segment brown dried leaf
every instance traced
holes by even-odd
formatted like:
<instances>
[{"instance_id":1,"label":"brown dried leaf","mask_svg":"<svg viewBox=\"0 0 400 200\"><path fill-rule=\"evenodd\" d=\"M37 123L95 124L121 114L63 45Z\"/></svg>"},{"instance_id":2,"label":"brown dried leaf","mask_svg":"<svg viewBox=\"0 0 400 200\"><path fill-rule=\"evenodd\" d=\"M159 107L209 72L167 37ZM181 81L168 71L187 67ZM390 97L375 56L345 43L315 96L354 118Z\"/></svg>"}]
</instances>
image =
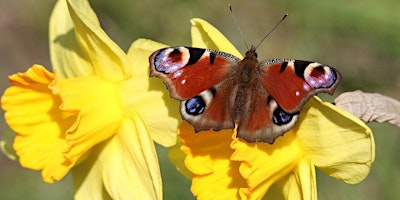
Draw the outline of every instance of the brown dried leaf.
<instances>
[{"instance_id":1,"label":"brown dried leaf","mask_svg":"<svg viewBox=\"0 0 400 200\"><path fill-rule=\"evenodd\" d=\"M376 93L365 93L361 91L357 90L352 92L347 92L340 95L335 99L335 105L351 113L367 123L372 121L383 122L388 122L397 126L400 127L400 102L396 100L386 96Z\"/></svg>"}]
</instances>

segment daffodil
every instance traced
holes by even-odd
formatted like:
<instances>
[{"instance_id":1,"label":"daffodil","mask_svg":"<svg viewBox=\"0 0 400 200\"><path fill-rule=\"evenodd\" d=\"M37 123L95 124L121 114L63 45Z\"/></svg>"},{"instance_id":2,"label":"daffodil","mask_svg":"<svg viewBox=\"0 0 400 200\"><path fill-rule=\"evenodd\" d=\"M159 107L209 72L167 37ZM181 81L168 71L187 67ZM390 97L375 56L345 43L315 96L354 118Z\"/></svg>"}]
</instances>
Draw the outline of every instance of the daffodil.
<instances>
[{"instance_id":1,"label":"daffodil","mask_svg":"<svg viewBox=\"0 0 400 200\"><path fill-rule=\"evenodd\" d=\"M217 132L209 131L195 133L193 127L187 123L182 123L178 132L182 144L172 148L170 154L171 159L186 176L192 178L191 192L199 199L260 199L264 197L272 199L279 199L278 195L284 199L317 199L316 178L315 171L316 167L332 177L351 184L359 183L367 176L374 159L375 148L372 132L362 121L343 110L338 108L331 104L322 102L319 98L313 96L300 113L300 118L295 127L271 144L260 142L248 143L235 137L235 131L225 130ZM228 52L239 57L243 57L238 52L218 30L204 20L198 19L192 19L192 39L194 47L210 48ZM277 193L267 193L272 185L281 192ZM184 154L179 154L179 147Z\"/></svg>"},{"instance_id":2,"label":"daffodil","mask_svg":"<svg viewBox=\"0 0 400 200\"><path fill-rule=\"evenodd\" d=\"M33 65L27 72L15 74L9 77L12 86L7 89L1 99L2 107L5 111L5 118L10 127L17 133L13 146L23 167L42 171L43 180L50 183L60 180L72 169L76 191L75 199L162 199L162 186L157 157L153 141L165 146L175 145L178 109L177 104L163 97L164 86L160 80L155 79L149 80L148 57L151 52L165 46L148 40L140 39L134 42L127 53L123 52L107 35L101 28L96 15L86 0L59 0L55 6L50 21L50 52L54 73L47 71L43 66Z\"/></svg>"}]
</instances>

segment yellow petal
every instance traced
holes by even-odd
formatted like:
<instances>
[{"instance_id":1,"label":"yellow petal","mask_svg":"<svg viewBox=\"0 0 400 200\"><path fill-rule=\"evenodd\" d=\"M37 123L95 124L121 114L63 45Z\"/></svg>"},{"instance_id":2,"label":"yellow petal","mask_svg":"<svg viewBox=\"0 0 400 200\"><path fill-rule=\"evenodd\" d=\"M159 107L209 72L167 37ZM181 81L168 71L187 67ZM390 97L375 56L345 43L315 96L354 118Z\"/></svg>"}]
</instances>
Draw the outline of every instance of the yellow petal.
<instances>
[{"instance_id":1,"label":"yellow petal","mask_svg":"<svg viewBox=\"0 0 400 200\"><path fill-rule=\"evenodd\" d=\"M315 168L311 161L305 159L301 159L303 160L299 161L298 165L294 173L296 179L292 179L290 185L286 185L290 187L286 187L284 193L288 195L288 199L296 199L313 200L317 199L316 176L315 172Z\"/></svg>"},{"instance_id":2,"label":"yellow petal","mask_svg":"<svg viewBox=\"0 0 400 200\"><path fill-rule=\"evenodd\" d=\"M237 161L241 161L240 170L240 174L247 180L248 188L241 189L240 194L241 198L246 199L259 199L263 197L271 185L291 172L297 165L298 161L302 158L303 154L300 145L296 139L296 135L294 131L289 131L282 137L280 137L271 145L267 143L248 143L235 138L231 145L231 146L235 151L230 160Z\"/></svg>"},{"instance_id":3,"label":"yellow petal","mask_svg":"<svg viewBox=\"0 0 400 200\"><path fill-rule=\"evenodd\" d=\"M134 41L131 45L128 51L128 55L130 63L133 69L133 75L136 79L137 78L149 77L149 58L150 54L159 49L167 47L167 45L153 41L149 39L142 39L142 38ZM159 78L153 78L151 79L159 80Z\"/></svg>"},{"instance_id":4,"label":"yellow petal","mask_svg":"<svg viewBox=\"0 0 400 200\"><path fill-rule=\"evenodd\" d=\"M105 146L101 156L104 160L103 173L105 187L113 199L162 199L162 187L161 178L157 156L153 142L149 136L148 131L144 125L144 121L136 114L134 112L130 119L128 118L124 120L118 132Z\"/></svg>"},{"instance_id":5,"label":"yellow petal","mask_svg":"<svg viewBox=\"0 0 400 200\"><path fill-rule=\"evenodd\" d=\"M9 77L10 82L14 85L6 90L2 98L2 106L5 111L5 118L10 127L17 133L14 143L14 148L20 160L21 165L30 169L41 170L44 181L49 182L53 182L62 178L68 171L72 167L72 163L62 154L68 146L64 136L65 131L70 127L76 117L59 109L61 102L59 96L53 95L48 86L54 79L54 75L41 66L35 65L25 73L19 73Z\"/></svg>"},{"instance_id":6,"label":"yellow petal","mask_svg":"<svg viewBox=\"0 0 400 200\"><path fill-rule=\"evenodd\" d=\"M75 192L74 193L74 199L77 200L98 199L101 200L110 200L112 199L105 188L103 183L103 179L102 174L104 163L104 156L100 156L107 142L102 143L97 145L91 149L90 156L85 160L78 165L73 168L72 169L74 185Z\"/></svg>"},{"instance_id":7,"label":"yellow petal","mask_svg":"<svg viewBox=\"0 0 400 200\"><path fill-rule=\"evenodd\" d=\"M62 78L58 79L52 84L51 88L53 92L60 95L63 102L60 109L67 111L78 113L78 119L67 131L65 137L70 148L64 154L74 162L78 161L85 153L95 145L109 138L116 133L124 116L124 113L121 107L118 86L96 76L88 76L86 77L81 77L65 79Z\"/></svg>"},{"instance_id":8,"label":"yellow petal","mask_svg":"<svg viewBox=\"0 0 400 200\"><path fill-rule=\"evenodd\" d=\"M100 26L97 20L93 20L93 14L85 14L93 12L89 6L87 1L68 1L67 2L70 14L75 26L75 33L76 39L81 48L84 57L92 66L94 74L102 78L113 81L118 81L126 79L131 73L131 68L128 64L127 56L107 35ZM67 66L71 68L75 66Z\"/></svg>"},{"instance_id":9,"label":"yellow petal","mask_svg":"<svg viewBox=\"0 0 400 200\"><path fill-rule=\"evenodd\" d=\"M290 173L285 177L277 181L274 185L268 192L264 199L278 199L301 200L312 200L317 199L316 180L315 168L313 164L309 161L303 159L303 160L299 161L298 166Z\"/></svg>"},{"instance_id":10,"label":"yellow petal","mask_svg":"<svg viewBox=\"0 0 400 200\"><path fill-rule=\"evenodd\" d=\"M108 140L94 147L91 152L90 157L80 164L73 168L74 182L76 190L75 193L75 199L162 199L162 191L161 178L158 165L157 156L155 152L154 146L141 119L137 114L133 114L131 119L129 118L124 119L120 128L115 136Z\"/></svg>"},{"instance_id":11,"label":"yellow petal","mask_svg":"<svg viewBox=\"0 0 400 200\"><path fill-rule=\"evenodd\" d=\"M371 166L374 160L375 150L373 135L371 129L357 118L345 111L336 107L329 103L322 103L318 98L312 98L305 106L301 114L307 117L300 117L298 132L298 138L302 146L306 159L312 160L316 166L326 173L333 177L341 180L347 183L357 183L364 179L368 174Z\"/></svg>"},{"instance_id":12,"label":"yellow petal","mask_svg":"<svg viewBox=\"0 0 400 200\"><path fill-rule=\"evenodd\" d=\"M200 132L196 134L192 126L185 122L183 122L179 128L179 136L182 142L182 151L187 155L185 161L186 166L193 174L192 185L191 189L194 195L199 199L239 199L238 190L241 188L246 187L246 182L240 175L238 170L240 162L232 162L229 159L233 151L229 147L232 136L232 130L225 130L217 132L209 131Z\"/></svg>"},{"instance_id":13,"label":"yellow petal","mask_svg":"<svg viewBox=\"0 0 400 200\"><path fill-rule=\"evenodd\" d=\"M236 56L239 58L243 58L239 51L235 48L223 34L217 29L206 21L198 18L194 18L191 20L192 26L191 30L192 40L192 46L195 47L206 48L218 50L222 51L227 52Z\"/></svg>"},{"instance_id":14,"label":"yellow petal","mask_svg":"<svg viewBox=\"0 0 400 200\"><path fill-rule=\"evenodd\" d=\"M84 76L88 75L93 74L93 69L91 64L86 60L80 47L77 41L74 29L74 25L70 16L69 13L66 1L57 1L50 18L49 29L49 34L50 56L53 68L60 76L65 77L75 77ZM97 19L92 10L87 8L86 12L88 16L92 16L91 18ZM86 4L87 4L87 1L80 1Z\"/></svg>"},{"instance_id":15,"label":"yellow petal","mask_svg":"<svg viewBox=\"0 0 400 200\"><path fill-rule=\"evenodd\" d=\"M186 155L181 149L182 144L180 140L181 139L178 139L175 145L170 148L169 149L168 156L173 165L175 166L177 170L187 178L190 179L192 179L193 175L194 174L190 172L185 165L185 159Z\"/></svg>"},{"instance_id":16,"label":"yellow petal","mask_svg":"<svg viewBox=\"0 0 400 200\"><path fill-rule=\"evenodd\" d=\"M132 44L128 52L128 57L133 67L133 74L130 80L122 83L121 87L124 87L122 94L126 94L122 99L123 103L128 110L134 110L139 113L145 122L151 136L154 141L164 146L171 146L175 144L177 128L181 120L179 109L179 102L170 98L168 91L162 81L162 79L149 77L149 65L148 58L152 52L167 46L150 40L143 39L139 39ZM133 99L132 94L136 94Z\"/></svg>"}]
</instances>

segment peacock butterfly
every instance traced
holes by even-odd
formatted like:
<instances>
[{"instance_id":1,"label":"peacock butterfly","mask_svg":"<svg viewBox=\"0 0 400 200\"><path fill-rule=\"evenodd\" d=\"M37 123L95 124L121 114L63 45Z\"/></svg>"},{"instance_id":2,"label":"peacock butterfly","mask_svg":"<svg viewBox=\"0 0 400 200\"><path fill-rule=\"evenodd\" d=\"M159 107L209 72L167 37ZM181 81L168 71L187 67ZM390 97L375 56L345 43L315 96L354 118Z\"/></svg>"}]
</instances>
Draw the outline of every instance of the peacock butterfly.
<instances>
[{"instance_id":1,"label":"peacock butterfly","mask_svg":"<svg viewBox=\"0 0 400 200\"><path fill-rule=\"evenodd\" d=\"M149 57L150 67L150 75L163 78L172 98L181 101L180 110L182 118L194 126L196 132L211 129L217 131L223 129L233 129L237 123L237 136L249 142L263 141L272 144L278 136L282 135L293 127L304 104L315 94L321 92L332 94L339 83L341 79L340 73L334 68L316 62L288 59L270 59L259 62L257 58L256 47L252 46L242 60L231 54L215 50L187 47L170 47L157 50Z\"/></svg>"}]
</instances>

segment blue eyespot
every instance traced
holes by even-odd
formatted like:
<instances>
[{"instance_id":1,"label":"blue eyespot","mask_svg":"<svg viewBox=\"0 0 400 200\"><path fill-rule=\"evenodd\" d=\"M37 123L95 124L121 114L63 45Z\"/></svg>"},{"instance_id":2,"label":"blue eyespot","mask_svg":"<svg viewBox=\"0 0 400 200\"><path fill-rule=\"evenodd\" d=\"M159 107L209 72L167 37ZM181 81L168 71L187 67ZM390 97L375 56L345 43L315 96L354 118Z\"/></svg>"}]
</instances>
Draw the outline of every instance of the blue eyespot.
<instances>
[{"instance_id":1,"label":"blue eyespot","mask_svg":"<svg viewBox=\"0 0 400 200\"><path fill-rule=\"evenodd\" d=\"M290 114L284 111L282 108L278 107L273 113L273 120L274 124L278 125L282 125L287 124L292 120L293 116L293 114Z\"/></svg>"},{"instance_id":2,"label":"blue eyespot","mask_svg":"<svg viewBox=\"0 0 400 200\"><path fill-rule=\"evenodd\" d=\"M200 114L203 113L206 107L206 104L204 100L201 96L196 96L186 101L185 104L186 111L188 114L193 115L195 116Z\"/></svg>"}]
</instances>

